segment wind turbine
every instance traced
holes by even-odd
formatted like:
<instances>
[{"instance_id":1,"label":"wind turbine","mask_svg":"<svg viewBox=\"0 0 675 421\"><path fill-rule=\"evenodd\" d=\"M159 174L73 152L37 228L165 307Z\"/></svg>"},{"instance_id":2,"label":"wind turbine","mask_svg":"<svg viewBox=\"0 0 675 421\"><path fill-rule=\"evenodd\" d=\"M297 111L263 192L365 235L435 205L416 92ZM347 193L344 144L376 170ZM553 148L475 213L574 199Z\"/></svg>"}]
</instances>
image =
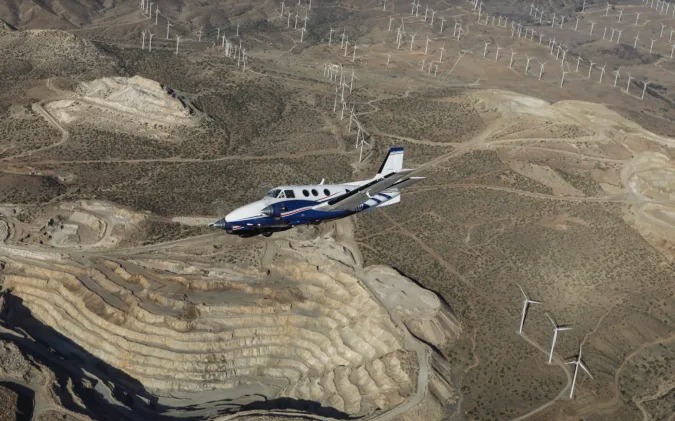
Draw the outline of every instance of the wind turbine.
<instances>
[{"instance_id":1,"label":"wind turbine","mask_svg":"<svg viewBox=\"0 0 675 421\"><path fill-rule=\"evenodd\" d=\"M618 29L616 30L618 33L616 43L619 44L621 35L623 31L623 29Z\"/></svg>"},{"instance_id":2,"label":"wind turbine","mask_svg":"<svg viewBox=\"0 0 675 421\"><path fill-rule=\"evenodd\" d=\"M635 40L634 43L634 48L638 47L637 46L637 43L639 39L639 33L641 32L638 32L634 39Z\"/></svg>"},{"instance_id":3,"label":"wind turbine","mask_svg":"<svg viewBox=\"0 0 675 421\"><path fill-rule=\"evenodd\" d=\"M168 18L167 19L167 28L166 39L168 40L169 38L170 26L173 26L170 22Z\"/></svg>"},{"instance_id":4,"label":"wind turbine","mask_svg":"<svg viewBox=\"0 0 675 421\"><path fill-rule=\"evenodd\" d=\"M446 20L444 17L441 17L441 21L440 32L441 33L443 32L444 24Z\"/></svg>"},{"instance_id":5,"label":"wind turbine","mask_svg":"<svg viewBox=\"0 0 675 421\"><path fill-rule=\"evenodd\" d=\"M526 61L525 72L523 73L527 74L528 73L530 61L536 57L533 56L531 57L526 54Z\"/></svg>"},{"instance_id":6,"label":"wind turbine","mask_svg":"<svg viewBox=\"0 0 675 421\"><path fill-rule=\"evenodd\" d=\"M520 285L518 285L524 297L523 307L521 317L520 325L519 330L519 334L522 334L525 320L527 312L528 309L530 304L541 304L541 302L533 300L530 299Z\"/></svg>"},{"instance_id":7,"label":"wind turbine","mask_svg":"<svg viewBox=\"0 0 675 421\"><path fill-rule=\"evenodd\" d=\"M512 68L512 66L514 59L514 55L516 54L510 46L511 51L511 55L510 59L509 68Z\"/></svg>"},{"instance_id":8,"label":"wind turbine","mask_svg":"<svg viewBox=\"0 0 675 421\"><path fill-rule=\"evenodd\" d=\"M141 33L142 37L142 50L144 50L145 40L146 35L146 31L144 29Z\"/></svg>"},{"instance_id":9,"label":"wind turbine","mask_svg":"<svg viewBox=\"0 0 675 421\"><path fill-rule=\"evenodd\" d=\"M626 91L625 91L628 95L629 90L630 82L632 78L629 72L628 75L628 80L626 88Z\"/></svg>"},{"instance_id":10,"label":"wind turbine","mask_svg":"<svg viewBox=\"0 0 675 421\"><path fill-rule=\"evenodd\" d=\"M619 11L618 20L617 22L620 23L621 21L621 20L623 13L623 9L622 9Z\"/></svg>"},{"instance_id":11,"label":"wind turbine","mask_svg":"<svg viewBox=\"0 0 675 421\"><path fill-rule=\"evenodd\" d=\"M652 81L645 81L647 82L643 82L643 89L641 97L641 100L645 99L644 98L647 87L651 82Z\"/></svg>"},{"instance_id":12,"label":"wind turbine","mask_svg":"<svg viewBox=\"0 0 675 421\"><path fill-rule=\"evenodd\" d=\"M673 58L673 54L675 50L675 44L672 44L671 47L671 52L670 56L671 60Z\"/></svg>"},{"instance_id":13,"label":"wind turbine","mask_svg":"<svg viewBox=\"0 0 675 421\"><path fill-rule=\"evenodd\" d=\"M582 60L582 59L579 55L577 58L576 70L575 71L577 74L579 71L579 67L580 63Z\"/></svg>"},{"instance_id":14,"label":"wind turbine","mask_svg":"<svg viewBox=\"0 0 675 421\"><path fill-rule=\"evenodd\" d=\"M591 26L590 30L589 35L592 35L593 34L593 30L596 23L597 22L588 22L592 25Z\"/></svg>"},{"instance_id":15,"label":"wind turbine","mask_svg":"<svg viewBox=\"0 0 675 421\"><path fill-rule=\"evenodd\" d=\"M602 84L602 80L605 72L606 63L601 67L597 67L601 70L601 74L599 80L598 84L599 83Z\"/></svg>"},{"instance_id":16,"label":"wind turbine","mask_svg":"<svg viewBox=\"0 0 675 421\"><path fill-rule=\"evenodd\" d=\"M490 43L484 40L485 47L484 50L484 58L486 57L487 51L488 46Z\"/></svg>"},{"instance_id":17,"label":"wind turbine","mask_svg":"<svg viewBox=\"0 0 675 421\"><path fill-rule=\"evenodd\" d=\"M637 27L639 19L641 12L637 12L636 15L635 27L636 25Z\"/></svg>"},{"instance_id":18,"label":"wind turbine","mask_svg":"<svg viewBox=\"0 0 675 421\"><path fill-rule=\"evenodd\" d=\"M554 333L553 335L551 347L549 355L548 364L551 364L554 350L557 339L558 333L560 331L564 331L573 329L571 327L558 325L552 317L547 313L545 313L546 315L551 321L554 327Z\"/></svg>"},{"instance_id":19,"label":"wind turbine","mask_svg":"<svg viewBox=\"0 0 675 421\"><path fill-rule=\"evenodd\" d=\"M566 71L561 67L562 71L562 75L561 79L560 88L562 88L564 84L564 79L566 74L570 72L568 71L570 70Z\"/></svg>"},{"instance_id":20,"label":"wind turbine","mask_svg":"<svg viewBox=\"0 0 675 421\"><path fill-rule=\"evenodd\" d=\"M283 18L284 9L285 7L285 1L283 0L281 1L281 5L280 18Z\"/></svg>"},{"instance_id":21,"label":"wind turbine","mask_svg":"<svg viewBox=\"0 0 675 421\"><path fill-rule=\"evenodd\" d=\"M662 27L660 33L660 38L663 38L663 34L664 30L667 25L662 23L661 24Z\"/></svg>"},{"instance_id":22,"label":"wind turbine","mask_svg":"<svg viewBox=\"0 0 675 421\"><path fill-rule=\"evenodd\" d=\"M425 53L423 54L427 55L429 42L429 38L427 35L426 40L425 49Z\"/></svg>"},{"instance_id":23,"label":"wind turbine","mask_svg":"<svg viewBox=\"0 0 675 421\"><path fill-rule=\"evenodd\" d=\"M540 71L539 75L538 80L541 80L542 76L544 72L544 65L548 62L542 62L544 63L539 62L540 66Z\"/></svg>"},{"instance_id":24,"label":"wind turbine","mask_svg":"<svg viewBox=\"0 0 675 421\"><path fill-rule=\"evenodd\" d=\"M496 49L495 62L497 62L499 58L499 53L500 49L503 49L503 47L500 47L497 43L496 45Z\"/></svg>"},{"instance_id":25,"label":"wind turbine","mask_svg":"<svg viewBox=\"0 0 675 421\"><path fill-rule=\"evenodd\" d=\"M176 49L175 54L178 55L178 49L180 38L183 36L177 35L176 38Z\"/></svg>"},{"instance_id":26,"label":"wind turbine","mask_svg":"<svg viewBox=\"0 0 675 421\"><path fill-rule=\"evenodd\" d=\"M444 51L445 53L445 47L444 49L445 44L445 42L440 49L440 54L439 63L442 63L443 57Z\"/></svg>"},{"instance_id":27,"label":"wind turbine","mask_svg":"<svg viewBox=\"0 0 675 421\"><path fill-rule=\"evenodd\" d=\"M573 397L578 371L580 367L593 379L593 378L586 366L583 363L581 359L582 347L582 343L579 346L579 354L575 357L574 361L567 362L566 364L574 364L575 366L572 383L571 385L569 398L572 399Z\"/></svg>"},{"instance_id":28,"label":"wind turbine","mask_svg":"<svg viewBox=\"0 0 675 421\"><path fill-rule=\"evenodd\" d=\"M657 39L651 39L651 43L649 52L651 55L653 48L653 46L656 40Z\"/></svg>"},{"instance_id":29,"label":"wind turbine","mask_svg":"<svg viewBox=\"0 0 675 421\"><path fill-rule=\"evenodd\" d=\"M591 61L590 60L589 72L587 78L590 79L591 74L593 66L597 63L595 63Z\"/></svg>"},{"instance_id":30,"label":"wind turbine","mask_svg":"<svg viewBox=\"0 0 675 421\"><path fill-rule=\"evenodd\" d=\"M159 12L158 5L155 10L155 25L158 25L158 18Z\"/></svg>"},{"instance_id":31,"label":"wind turbine","mask_svg":"<svg viewBox=\"0 0 675 421\"><path fill-rule=\"evenodd\" d=\"M410 49L412 52L413 48L414 41L416 34L417 33L412 33L414 34L411 34L411 40Z\"/></svg>"},{"instance_id":32,"label":"wind turbine","mask_svg":"<svg viewBox=\"0 0 675 421\"><path fill-rule=\"evenodd\" d=\"M149 32L149 52L153 51L152 50L152 39L155 34L151 32Z\"/></svg>"},{"instance_id":33,"label":"wind turbine","mask_svg":"<svg viewBox=\"0 0 675 421\"><path fill-rule=\"evenodd\" d=\"M618 69L613 72L615 74L615 78L613 86L616 87L618 79L620 75L620 66Z\"/></svg>"}]
</instances>

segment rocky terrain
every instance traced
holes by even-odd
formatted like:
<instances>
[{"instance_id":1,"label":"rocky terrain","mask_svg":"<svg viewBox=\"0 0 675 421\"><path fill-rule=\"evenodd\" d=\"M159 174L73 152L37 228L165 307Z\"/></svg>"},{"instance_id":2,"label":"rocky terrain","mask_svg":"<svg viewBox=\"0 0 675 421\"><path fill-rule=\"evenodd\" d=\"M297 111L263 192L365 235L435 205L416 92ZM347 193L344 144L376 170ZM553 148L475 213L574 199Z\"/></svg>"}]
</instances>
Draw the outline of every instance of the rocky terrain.
<instances>
[{"instance_id":1,"label":"rocky terrain","mask_svg":"<svg viewBox=\"0 0 675 421\"><path fill-rule=\"evenodd\" d=\"M120 77L99 79L80 83L74 94L62 93L66 98L49 102L44 106L59 122L71 125L81 125L94 127L98 130L106 130L137 135L142 135L153 138L167 138L175 127L191 127L197 124L198 119L194 108L169 87L164 87L157 82L138 76L129 78Z\"/></svg>"},{"instance_id":2,"label":"rocky terrain","mask_svg":"<svg viewBox=\"0 0 675 421\"><path fill-rule=\"evenodd\" d=\"M3 340L16 339L37 366L53 372L64 388L54 387L59 403L69 410L93 416L102 409L130 418L211 416L219 414L288 411L332 418L359 416L369 418L394 411L403 415L421 406L437 412L443 402L457 401L457 391L445 373L431 366L432 358L449 366L436 349L449 346L460 336L460 326L444 302L396 272L382 267L363 269L351 249L327 237L305 240L289 238L268 242L257 266L243 267L215 263L207 254L217 246L224 255L233 245L213 245L213 238L162 246L168 255L156 247L112 248L130 221L141 221L143 216L107 207L108 220L101 217L105 204L83 203L44 211L23 224L6 214L3 225L7 242L1 249L4 298L2 309ZM60 243L63 253L24 247L30 223L41 225L47 219L46 227L74 225L71 236L86 228L95 231L88 244ZM26 378L5 365L5 380ZM433 381L432 398L423 400ZM109 219L117 214L117 225Z\"/></svg>"}]
</instances>

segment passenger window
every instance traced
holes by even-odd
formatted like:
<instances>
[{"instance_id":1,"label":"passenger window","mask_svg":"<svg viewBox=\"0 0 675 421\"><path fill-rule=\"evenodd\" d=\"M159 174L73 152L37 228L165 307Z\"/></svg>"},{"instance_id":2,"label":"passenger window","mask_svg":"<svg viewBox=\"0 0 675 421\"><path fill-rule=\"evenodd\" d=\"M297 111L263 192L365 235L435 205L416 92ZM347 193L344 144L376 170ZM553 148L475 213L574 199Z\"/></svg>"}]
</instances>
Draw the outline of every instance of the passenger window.
<instances>
[{"instance_id":1,"label":"passenger window","mask_svg":"<svg viewBox=\"0 0 675 421\"><path fill-rule=\"evenodd\" d=\"M324 189L324 195L329 196L330 196L330 191L328 189Z\"/></svg>"},{"instance_id":2,"label":"passenger window","mask_svg":"<svg viewBox=\"0 0 675 421\"><path fill-rule=\"evenodd\" d=\"M293 191L291 190L284 190L285 196L287 198L295 198L295 195Z\"/></svg>"},{"instance_id":3,"label":"passenger window","mask_svg":"<svg viewBox=\"0 0 675 421\"><path fill-rule=\"evenodd\" d=\"M313 196L318 196L318 194L317 190L313 189L312 188L311 192Z\"/></svg>"},{"instance_id":4,"label":"passenger window","mask_svg":"<svg viewBox=\"0 0 675 421\"><path fill-rule=\"evenodd\" d=\"M302 191L303 195L306 197L310 196L309 195L309 191L305 189L303 190Z\"/></svg>"}]
</instances>

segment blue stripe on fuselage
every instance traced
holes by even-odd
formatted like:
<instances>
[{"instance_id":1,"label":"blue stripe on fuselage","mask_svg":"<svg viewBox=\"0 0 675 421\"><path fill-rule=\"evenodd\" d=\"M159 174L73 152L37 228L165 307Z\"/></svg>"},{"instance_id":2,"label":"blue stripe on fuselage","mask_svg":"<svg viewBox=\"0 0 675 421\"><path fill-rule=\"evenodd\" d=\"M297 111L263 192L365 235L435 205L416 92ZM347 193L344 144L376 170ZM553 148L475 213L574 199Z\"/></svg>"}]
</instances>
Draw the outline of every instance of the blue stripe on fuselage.
<instances>
[{"instance_id":1,"label":"blue stripe on fuselage","mask_svg":"<svg viewBox=\"0 0 675 421\"><path fill-rule=\"evenodd\" d=\"M259 231L268 228L276 228L307 224L314 222L322 222L342 218L357 212L344 210L318 211L311 208L320 203L316 201L298 200L286 200L275 203L282 203L286 206L286 210L280 218L269 217L260 215L247 218L235 221L228 222L229 227L242 226L242 230L251 231ZM228 230L232 231L232 227Z\"/></svg>"}]
</instances>

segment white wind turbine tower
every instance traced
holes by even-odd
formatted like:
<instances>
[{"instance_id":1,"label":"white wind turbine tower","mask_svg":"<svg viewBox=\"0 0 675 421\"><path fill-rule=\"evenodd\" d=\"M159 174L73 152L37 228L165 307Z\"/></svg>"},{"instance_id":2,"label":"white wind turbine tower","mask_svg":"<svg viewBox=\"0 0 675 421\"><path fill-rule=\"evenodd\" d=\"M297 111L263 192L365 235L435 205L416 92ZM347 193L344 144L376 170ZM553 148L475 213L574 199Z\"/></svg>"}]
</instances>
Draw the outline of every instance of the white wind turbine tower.
<instances>
[{"instance_id":1,"label":"white wind turbine tower","mask_svg":"<svg viewBox=\"0 0 675 421\"><path fill-rule=\"evenodd\" d=\"M158 5L155 10L155 25L158 25L158 18L159 12Z\"/></svg>"},{"instance_id":2,"label":"white wind turbine tower","mask_svg":"<svg viewBox=\"0 0 675 421\"><path fill-rule=\"evenodd\" d=\"M293 13L291 12L290 11L287 17L287 28L290 28L290 20Z\"/></svg>"},{"instance_id":3,"label":"white wind turbine tower","mask_svg":"<svg viewBox=\"0 0 675 421\"><path fill-rule=\"evenodd\" d=\"M566 326L562 326L558 325L552 317L547 313L546 314L546 315L551 321L554 327L554 333L553 335L551 347L549 355L548 364L551 364L554 350L555 346L557 340L558 332L561 331L571 330L573 328Z\"/></svg>"},{"instance_id":4,"label":"white wind turbine tower","mask_svg":"<svg viewBox=\"0 0 675 421\"><path fill-rule=\"evenodd\" d=\"M304 41L303 42L304 36L304 34L306 30L303 26L301 29L301 37L300 42L303 43Z\"/></svg>"},{"instance_id":5,"label":"white wind turbine tower","mask_svg":"<svg viewBox=\"0 0 675 421\"><path fill-rule=\"evenodd\" d=\"M638 24L639 19L641 12L637 12L636 15L636 20L634 26L637 26Z\"/></svg>"},{"instance_id":6,"label":"white wind turbine tower","mask_svg":"<svg viewBox=\"0 0 675 421\"><path fill-rule=\"evenodd\" d=\"M641 97L641 100L645 99L644 98L647 87L651 82L652 81L645 81L647 82L643 82L643 89Z\"/></svg>"},{"instance_id":7,"label":"white wind turbine tower","mask_svg":"<svg viewBox=\"0 0 675 421\"><path fill-rule=\"evenodd\" d=\"M653 48L653 46L656 40L657 39L651 39L651 43L649 52L651 55Z\"/></svg>"},{"instance_id":8,"label":"white wind turbine tower","mask_svg":"<svg viewBox=\"0 0 675 421\"><path fill-rule=\"evenodd\" d=\"M539 75L538 80L541 80L542 77L544 72L544 67L547 62L542 62L544 63L539 62L540 66L540 71Z\"/></svg>"},{"instance_id":9,"label":"white wind turbine tower","mask_svg":"<svg viewBox=\"0 0 675 421\"><path fill-rule=\"evenodd\" d=\"M151 53L152 49L152 39L155 34L151 32L149 32L149 50Z\"/></svg>"},{"instance_id":10,"label":"white wind turbine tower","mask_svg":"<svg viewBox=\"0 0 675 421\"><path fill-rule=\"evenodd\" d=\"M503 49L503 47L500 47L496 42L496 49L495 62L497 62L499 58L499 53L500 49Z\"/></svg>"},{"instance_id":11,"label":"white wind turbine tower","mask_svg":"<svg viewBox=\"0 0 675 421\"><path fill-rule=\"evenodd\" d=\"M514 60L514 56L516 53L510 46L511 51L511 55L509 64L509 68L512 68L512 65Z\"/></svg>"},{"instance_id":12,"label":"white wind turbine tower","mask_svg":"<svg viewBox=\"0 0 675 421\"><path fill-rule=\"evenodd\" d=\"M615 78L614 82L613 87L616 87L618 79L620 76L620 67L621 69L620 65L619 68L613 72L615 74Z\"/></svg>"},{"instance_id":13,"label":"white wind turbine tower","mask_svg":"<svg viewBox=\"0 0 675 421\"><path fill-rule=\"evenodd\" d=\"M567 71L563 70L565 69L561 67L562 73L561 79L560 88L562 88L564 84L564 79L566 74L570 72L569 70Z\"/></svg>"},{"instance_id":14,"label":"white wind turbine tower","mask_svg":"<svg viewBox=\"0 0 675 421\"><path fill-rule=\"evenodd\" d=\"M329 46L331 45L332 41L332 35L335 30L332 28L330 28L329 35Z\"/></svg>"},{"instance_id":15,"label":"white wind turbine tower","mask_svg":"<svg viewBox=\"0 0 675 421\"><path fill-rule=\"evenodd\" d=\"M621 35L622 35L623 29L618 29L616 30L618 33L616 43L619 44Z\"/></svg>"},{"instance_id":16,"label":"white wind turbine tower","mask_svg":"<svg viewBox=\"0 0 675 421\"><path fill-rule=\"evenodd\" d=\"M198 33L198 41L201 42L202 34L202 27L200 26Z\"/></svg>"},{"instance_id":17,"label":"white wind turbine tower","mask_svg":"<svg viewBox=\"0 0 675 421\"><path fill-rule=\"evenodd\" d=\"M284 9L285 7L285 1L283 0L281 1L281 5L280 18L283 18Z\"/></svg>"},{"instance_id":18,"label":"white wind turbine tower","mask_svg":"<svg viewBox=\"0 0 675 421\"><path fill-rule=\"evenodd\" d=\"M590 60L589 72L587 78L590 79L591 74L593 66L597 63L595 63L591 61Z\"/></svg>"},{"instance_id":19,"label":"white wind turbine tower","mask_svg":"<svg viewBox=\"0 0 675 421\"><path fill-rule=\"evenodd\" d=\"M530 61L536 57L533 56L531 57L526 54L526 61L525 72L523 73L527 74L528 73Z\"/></svg>"},{"instance_id":20,"label":"white wind turbine tower","mask_svg":"<svg viewBox=\"0 0 675 421\"><path fill-rule=\"evenodd\" d=\"M178 55L178 49L180 38L183 36L177 35L176 38L176 49L175 54Z\"/></svg>"},{"instance_id":21,"label":"white wind turbine tower","mask_svg":"<svg viewBox=\"0 0 675 421\"><path fill-rule=\"evenodd\" d=\"M441 33L443 32L444 24L446 20L444 17L441 17L441 21L440 32Z\"/></svg>"},{"instance_id":22,"label":"white wind turbine tower","mask_svg":"<svg viewBox=\"0 0 675 421\"><path fill-rule=\"evenodd\" d=\"M566 364L574 364L575 366L570 392L569 398L572 399L573 397L577 377L578 373L578 369L581 367L589 376L589 377L593 378L586 366L583 363L581 359L582 347L582 343L579 346L579 354L575 357L574 361L567 362Z\"/></svg>"},{"instance_id":23,"label":"white wind turbine tower","mask_svg":"<svg viewBox=\"0 0 675 421\"><path fill-rule=\"evenodd\" d=\"M426 40L425 49L425 53L423 54L427 55L429 42L429 38L427 35Z\"/></svg>"},{"instance_id":24,"label":"white wind turbine tower","mask_svg":"<svg viewBox=\"0 0 675 421\"><path fill-rule=\"evenodd\" d=\"M353 50L352 63L356 62L355 61L357 47L356 42L353 47Z\"/></svg>"},{"instance_id":25,"label":"white wind turbine tower","mask_svg":"<svg viewBox=\"0 0 675 421\"><path fill-rule=\"evenodd\" d=\"M146 35L146 31L144 29L141 33L142 37L142 50L144 50L145 40Z\"/></svg>"},{"instance_id":26,"label":"white wind turbine tower","mask_svg":"<svg viewBox=\"0 0 675 421\"><path fill-rule=\"evenodd\" d=\"M167 19L167 28L166 39L169 40L170 26L173 26L170 22L168 18Z\"/></svg>"},{"instance_id":27,"label":"white wind turbine tower","mask_svg":"<svg viewBox=\"0 0 675 421\"><path fill-rule=\"evenodd\" d=\"M673 54L675 50L675 44L672 44L671 47L671 52L670 56L671 60L673 58Z\"/></svg>"},{"instance_id":28,"label":"white wind turbine tower","mask_svg":"<svg viewBox=\"0 0 675 421\"><path fill-rule=\"evenodd\" d=\"M442 63L443 57L444 51L445 53L445 47L444 49L445 44L445 42L440 49L440 54L439 63Z\"/></svg>"},{"instance_id":29,"label":"white wind turbine tower","mask_svg":"<svg viewBox=\"0 0 675 421\"><path fill-rule=\"evenodd\" d=\"M596 23L597 22L588 22L592 25L591 26L590 30L589 35L592 35L593 34L593 30Z\"/></svg>"},{"instance_id":30,"label":"white wind turbine tower","mask_svg":"<svg viewBox=\"0 0 675 421\"><path fill-rule=\"evenodd\" d=\"M412 33L414 34L411 34L411 40L410 49L412 52L413 48L414 41L416 34L417 33Z\"/></svg>"},{"instance_id":31,"label":"white wind turbine tower","mask_svg":"<svg viewBox=\"0 0 675 421\"><path fill-rule=\"evenodd\" d=\"M629 72L628 75L628 80L626 88L626 91L625 91L628 95L629 91L629 88L632 77L631 76Z\"/></svg>"},{"instance_id":32,"label":"white wind turbine tower","mask_svg":"<svg viewBox=\"0 0 675 421\"><path fill-rule=\"evenodd\" d=\"M520 285L518 285L524 297L523 307L522 309L520 325L519 330L519 334L522 334L525 320L527 312L528 309L530 304L541 304L541 302L533 300L530 299Z\"/></svg>"},{"instance_id":33,"label":"white wind turbine tower","mask_svg":"<svg viewBox=\"0 0 675 421\"><path fill-rule=\"evenodd\" d=\"M488 45L490 45L490 43L484 40L485 47L484 48L484 55L483 57L485 58L487 54Z\"/></svg>"},{"instance_id":34,"label":"white wind turbine tower","mask_svg":"<svg viewBox=\"0 0 675 421\"><path fill-rule=\"evenodd\" d=\"M638 32L634 39L634 46L632 47L637 48L637 43L639 39L639 33L641 32Z\"/></svg>"},{"instance_id":35,"label":"white wind turbine tower","mask_svg":"<svg viewBox=\"0 0 675 421\"><path fill-rule=\"evenodd\" d=\"M606 62L602 67L598 67L601 71L601 72L598 84L599 83L602 84L602 80L605 72Z\"/></svg>"}]
</instances>

